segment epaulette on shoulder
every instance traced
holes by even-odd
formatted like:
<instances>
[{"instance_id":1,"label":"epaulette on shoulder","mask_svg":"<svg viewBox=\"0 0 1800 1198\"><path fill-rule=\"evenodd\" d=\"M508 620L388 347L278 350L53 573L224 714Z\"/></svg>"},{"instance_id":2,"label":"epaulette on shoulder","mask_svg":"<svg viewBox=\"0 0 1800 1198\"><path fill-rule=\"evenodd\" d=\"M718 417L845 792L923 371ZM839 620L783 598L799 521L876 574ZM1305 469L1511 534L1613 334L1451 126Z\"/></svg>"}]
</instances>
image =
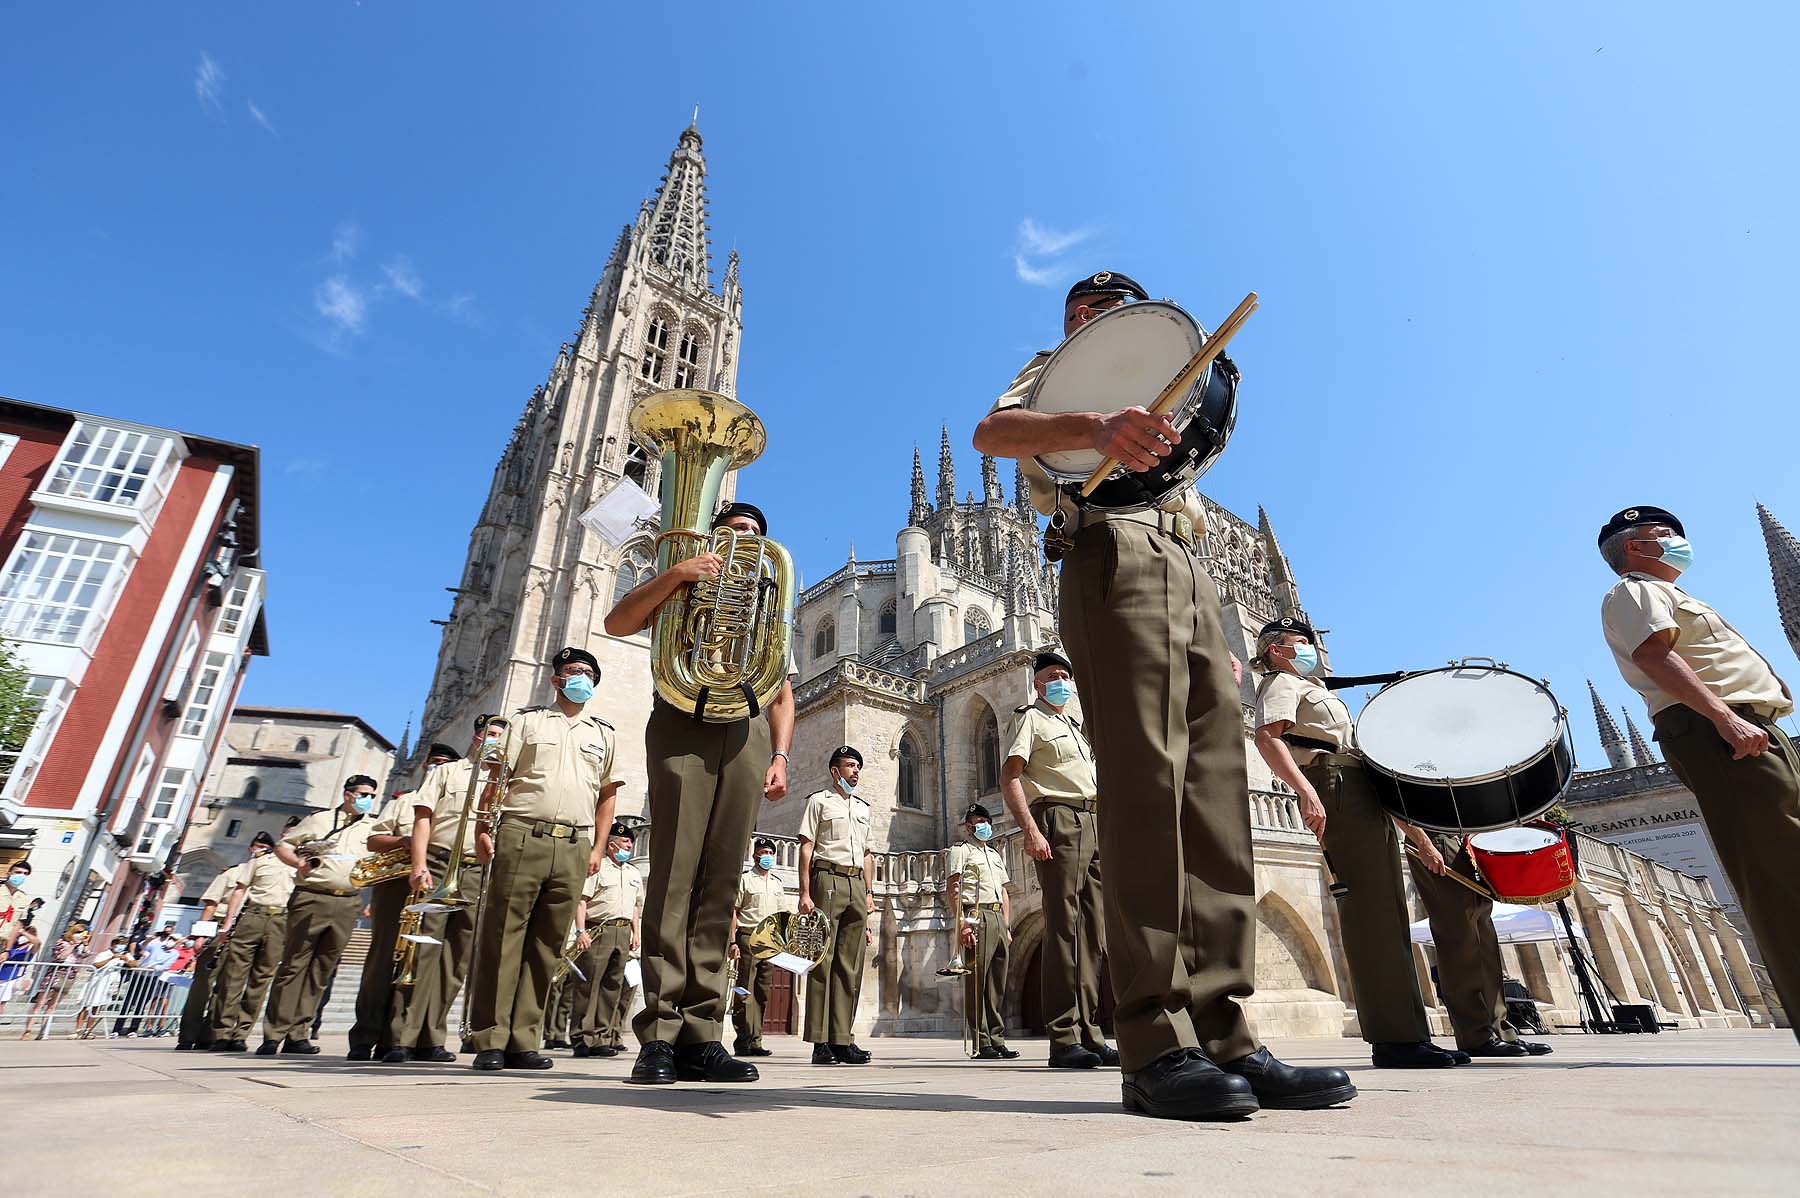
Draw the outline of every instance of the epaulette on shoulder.
<instances>
[{"instance_id":1,"label":"epaulette on shoulder","mask_svg":"<svg viewBox=\"0 0 1800 1198\"><path fill-rule=\"evenodd\" d=\"M1025 714L1029 712L1033 709L1034 704L1027 704L1014 709L1015 713L1020 714Z\"/></svg>"},{"instance_id":2,"label":"epaulette on shoulder","mask_svg":"<svg viewBox=\"0 0 1800 1198\"><path fill-rule=\"evenodd\" d=\"M589 717L598 725L616 733L616 727L600 716L595 715Z\"/></svg>"},{"instance_id":3,"label":"epaulette on shoulder","mask_svg":"<svg viewBox=\"0 0 1800 1198\"><path fill-rule=\"evenodd\" d=\"M534 705L521 708L514 713L514 716L523 715L545 711L550 709L549 705L545 704L543 705Z\"/></svg>"}]
</instances>

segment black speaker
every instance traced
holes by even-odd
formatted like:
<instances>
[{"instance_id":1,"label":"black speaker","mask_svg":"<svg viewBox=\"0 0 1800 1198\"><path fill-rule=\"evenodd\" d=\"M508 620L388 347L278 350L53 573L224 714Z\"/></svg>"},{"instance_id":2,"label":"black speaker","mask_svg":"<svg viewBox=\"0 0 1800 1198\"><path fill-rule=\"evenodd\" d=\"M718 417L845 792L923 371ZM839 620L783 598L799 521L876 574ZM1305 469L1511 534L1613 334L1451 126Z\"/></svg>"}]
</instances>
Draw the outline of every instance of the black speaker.
<instances>
[{"instance_id":1,"label":"black speaker","mask_svg":"<svg viewBox=\"0 0 1800 1198\"><path fill-rule=\"evenodd\" d=\"M1648 1033L1659 1033L1660 1029L1653 1006L1645 1004L1615 1004L1613 1008L1614 1019L1621 1032Z\"/></svg>"}]
</instances>

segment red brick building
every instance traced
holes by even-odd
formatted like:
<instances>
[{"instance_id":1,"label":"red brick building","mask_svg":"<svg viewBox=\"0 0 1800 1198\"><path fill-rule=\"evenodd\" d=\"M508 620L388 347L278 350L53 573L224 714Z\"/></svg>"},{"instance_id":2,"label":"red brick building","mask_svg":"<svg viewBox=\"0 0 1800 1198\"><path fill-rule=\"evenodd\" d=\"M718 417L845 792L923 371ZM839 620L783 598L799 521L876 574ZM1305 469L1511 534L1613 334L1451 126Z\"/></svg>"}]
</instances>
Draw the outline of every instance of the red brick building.
<instances>
[{"instance_id":1,"label":"red brick building","mask_svg":"<svg viewBox=\"0 0 1800 1198\"><path fill-rule=\"evenodd\" d=\"M73 917L116 928L178 894L183 883L170 870L198 792L219 745L251 656L267 654L258 532L258 453L256 448L82 413L0 398L0 635L29 673L35 719L27 735L0 746L0 855L28 852L34 869L28 894L47 900L38 925L47 937Z\"/></svg>"}]
</instances>

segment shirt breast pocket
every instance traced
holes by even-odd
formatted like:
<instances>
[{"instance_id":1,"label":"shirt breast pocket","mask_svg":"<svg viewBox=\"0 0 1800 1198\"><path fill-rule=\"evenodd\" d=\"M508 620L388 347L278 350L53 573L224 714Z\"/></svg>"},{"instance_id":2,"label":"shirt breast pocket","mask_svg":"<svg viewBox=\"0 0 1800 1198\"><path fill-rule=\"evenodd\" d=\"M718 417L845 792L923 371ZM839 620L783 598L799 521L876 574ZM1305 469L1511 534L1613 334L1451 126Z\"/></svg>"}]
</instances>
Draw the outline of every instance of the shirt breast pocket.
<instances>
[{"instance_id":1,"label":"shirt breast pocket","mask_svg":"<svg viewBox=\"0 0 1800 1198\"><path fill-rule=\"evenodd\" d=\"M1718 617L1702 604L1686 596L1677 599L1676 607L1682 617L1683 635L1711 643L1717 641L1724 635L1724 628Z\"/></svg>"},{"instance_id":2,"label":"shirt breast pocket","mask_svg":"<svg viewBox=\"0 0 1800 1198\"><path fill-rule=\"evenodd\" d=\"M1050 739L1048 747L1053 762L1059 764L1067 762L1077 756L1077 752L1073 736L1065 733Z\"/></svg>"},{"instance_id":3,"label":"shirt breast pocket","mask_svg":"<svg viewBox=\"0 0 1800 1198\"><path fill-rule=\"evenodd\" d=\"M606 750L604 744L590 744L582 746L577 756L581 764L581 776L583 784L596 790L605 774L606 760Z\"/></svg>"}]
</instances>

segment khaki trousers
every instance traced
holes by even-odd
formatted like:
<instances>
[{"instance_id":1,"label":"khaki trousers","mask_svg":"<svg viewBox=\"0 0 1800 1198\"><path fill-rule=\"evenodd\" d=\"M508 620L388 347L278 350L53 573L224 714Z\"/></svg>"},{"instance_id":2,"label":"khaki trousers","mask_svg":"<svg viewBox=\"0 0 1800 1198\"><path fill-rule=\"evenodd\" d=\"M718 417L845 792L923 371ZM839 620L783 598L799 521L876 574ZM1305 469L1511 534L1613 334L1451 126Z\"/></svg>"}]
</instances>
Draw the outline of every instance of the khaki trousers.
<instances>
[{"instance_id":1,"label":"khaki trousers","mask_svg":"<svg viewBox=\"0 0 1800 1198\"><path fill-rule=\"evenodd\" d=\"M1053 1049L1082 1045L1097 1048L1106 1042L1098 1020L1101 990L1103 906L1097 818L1094 814L1062 804L1045 801L1032 806L1033 820L1052 848L1050 860L1034 863L1042 895L1044 922L1041 990L1046 1028Z\"/></svg>"},{"instance_id":2,"label":"khaki trousers","mask_svg":"<svg viewBox=\"0 0 1800 1198\"><path fill-rule=\"evenodd\" d=\"M1777 994L1790 1019L1800 1021L1800 756L1788 735L1769 718L1744 715L1769 734L1766 752L1737 760L1709 721L1682 704L1656 714L1654 734L1675 774L1696 796L1711 840L1769 970Z\"/></svg>"},{"instance_id":3,"label":"khaki trousers","mask_svg":"<svg viewBox=\"0 0 1800 1198\"><path fill-rule=\"evenodd\" d=\"M624 983L626 962L630 959L632 930L629 923L615 925L609 924L591 929L593 943L579 964L589 978L586 1002L581 1005L575 1039L591 1047L621 1046L618 1030L621 1023L619 1014L627 993Z\"/></svg>"},{"instance_id":4,"label":"khaki trousers","mask_svg":"<svg viewBox=\"0 0 1800 1198\"><path fill-rule=\"evenodd\" d=\"M1199 1049L1218 1062L1236 1060L1258 1048L1238 1001L1254 992L1255 896L1241 710L1222 630L1216 586L1189 549L1172 536L1140 524L1110 520L1081 529L1063 566L1059 623L1081 688L1104 802L1099 814L1100 854L1109 881L1104 913L1107 960L1117 1001L1115 1019L1122 1069L1133 1072L1178 1049Z\"/></svg>"},{"instance_id":5,"label":"khaki trousers","mask_svg":"<svg viewBox=\"0 0 1800 1198\"><path fill-rule=\"evenodd\" d=\"M814 1044L853 1044L855 1018L859 997L865 951L868 910L865 880L860 877L851 878L817 869L811 874L810 893L817 909L831 918L832 934L825 957L807 974L804 1019L804 1039Z\"/></svg>"},{"instance_id":6,"label":"khaki trousers","mask_svg":"<svg viewBox=\"0 0 1800 1198\"><path fill-rule=\"evenodd\" d=\"M644 1006L632 1025L640 1043L702 1044L721 1040L726 1009L723 970L739 879L762 796L762 786L771 755L766 715L727 724L708 724L657 701L646 726L649 813L653 829L641 924Z\"/></svg>"},{"instance_id":7,"label":"khaki trousers","mask_svg":"<svg viewBox=\"0 0 1800 1198\"><path fill-rule=\"evenodd\" d=\"M1337 904L1343 950L1348 966L1361 1037L1368 1043L1419 1043L1430 1039L1430 1027L1419 989L1411 951L1410 924L1395 826L1377 798L1361 765L1321 763L1305 766L1303 772L1319 796L1327 816L1323 845L1338 879L1349 891Z\"/></svg>"},{"instance_id":8,"label":"khaki trousers","mask_svg":"<svg viewBox=\"0 0 1800 1198\"><path fill-rule=\"evenodd\" d=\"M341 896L297 888L290 899L283 955L271 988L264 1024L264 1039L307 1041L323 995L331 981L362 907L360 893Z\"/></svg>"},{"instance_id":9,"label":"khaki trousers","mask_svg":"<svg viewBox=\"0 0 1800 1198\"><path fill-rule=\"evenodd\" d=\"M974 913L977 917L977 948L963 958L972 971L963 978L964 1016L970 1039L976 1049L1005 1046L1004 1005L1005 984L1010 957L1006 926L1002 912L981 908Z\"/></svg>"},{"instance_id":10,"label":"khaki trousers","mask_svg":"<svg viewBox=\"0 0 1800 1198\"><path fill-rule=\"evenodd\" d=\"M410 895L410 880L401 878L379 884L369 889L370 937L368 953L364 961L355 1006L355 1020L348 1037L350 1049L393 1047L385 1038L392 1014L395 970L394 954L398 941L399 920Z\"/></svg>"},{"instance_id":11,"label":"khaki trousers","mask_svg":"<svg viewBox=\"0 0 1800 1198\"><path fill-rule=\"evenodd\" d=\"M770 997L774 966L767 961L757 962L750 948L750 929L740 928L736 937L736 944L739 949L737 986L746 992L741 995L734 995L732 1010L736 1042L745 1047L761 1047L763 1035L763 1017Z\"/></svg>"},{"instance_id":12,"label":"khaki trousers","mask_svg":"<svg viewBox=\"0 0 1800 1198\"><path fill-rule=\"evenodd\" d=\"M215 936L195 958L191 985L180 1015L178 1042L188 1044L209 1045L214 1038L211 1030L216 993L222 979L221 956Z\"/></svg>"},{"instance_id":13,"label":"khaki trousers","mask_svg":"<svg viewBox=\"0 0 1800 1198\"><path fill-rule=\"evenodd\" d=\"M434 938L439 944L417 944L414 969L415 983L410 989L396 989L385 1044L425 1051L445 1046L449 1014L468 974L474 939L474 922L485 870L473 865L464 867L457 892L468 904L451 911L424 915L419 934ZM428 848L427 860L435 881L444 879L449 863L449 853Z\"/></svg>"},{"instance_id":14,"label":"khaki trousers","mask_svg":"<svg viewBox=\"0 0 1800 1198\"><path fill-rule=\"evenodd\" d=\"M487 906L475 939L479 968L475 968L470 1013L474 1051L502 1050L514 1053L534 1051L542 1047L546 1005L556 964L560 960L585 878L591 849L591 828L578 831L574 840L534 834L531 821L505 817L495 835L495 853L489 869Z\"/></svg>"},{"instance_id":15,"label":"khaki trousers","mask_svg":"<svg viewBox=\"0 0 1800 1198\"><path fill-rule=\"evenodd\" d=\"M1517 1030L1507 1021L1502 966L1497 935L1492 920L1492 902L1451 878L1434 875L1409 856L1408 864L1431 928L1438 965L1438 985L1459 1048L1474 1048L1495 1039L1517 1041ZM1431 839L1450 868L1472 880L1477 874L1464 837L1432 832Z\"/></svg>"},{"instance_id":16,"label":"khaki trousers","mask_svg":"<svg viewBox=\"0 0 1800 1198\"><path fill-rule=\"evenodd\" d=\"M245 906L240 912L224 952L212 1031L213 1040L245 1040L261 1013L265 997L282 956L288 918L287 909Z\"/></svg>"}]
</instances>

